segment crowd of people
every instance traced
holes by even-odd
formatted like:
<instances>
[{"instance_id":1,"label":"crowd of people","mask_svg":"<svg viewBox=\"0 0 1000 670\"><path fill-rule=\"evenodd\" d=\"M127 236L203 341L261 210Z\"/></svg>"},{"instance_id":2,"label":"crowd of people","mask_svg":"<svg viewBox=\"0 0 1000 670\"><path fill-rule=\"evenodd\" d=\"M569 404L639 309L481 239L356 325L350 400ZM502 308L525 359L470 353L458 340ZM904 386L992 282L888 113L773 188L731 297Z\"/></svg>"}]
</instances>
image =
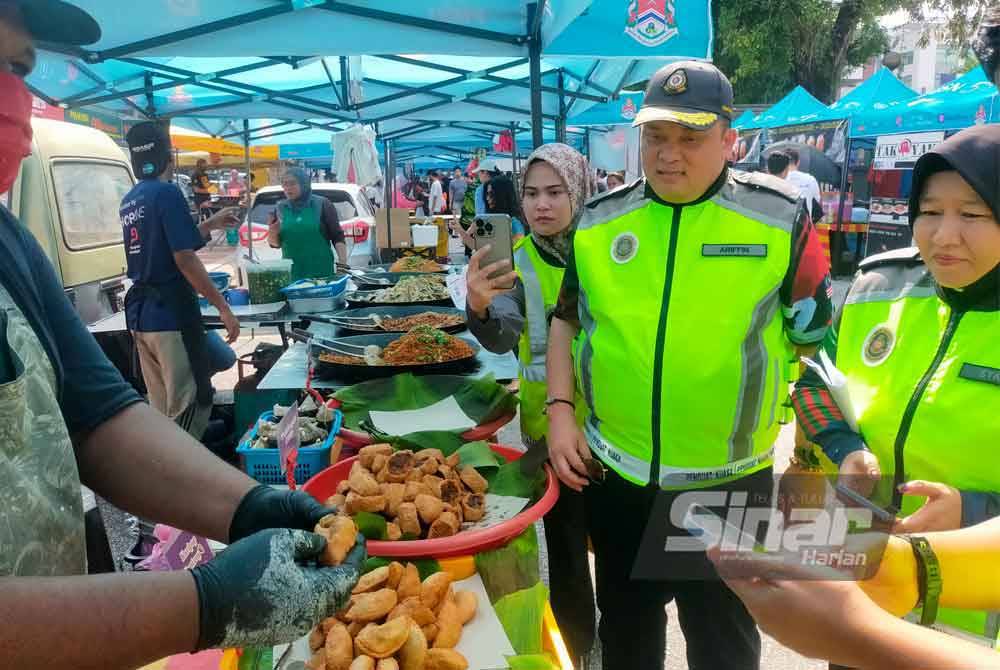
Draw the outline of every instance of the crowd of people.
<instances>
[{"instance_id":1,"label":"crowd of people","mask_svg":"<svg viewBox=\"0 0 1000 670\"><path fill-rule=\"evenodd\" d=\"M919 158L914 168L908 215L916 247L867 258L839 310L833 303L829 270L815 231L812 185L792 154L771 154L767 174L735 171L726 160L735 139L732 86L722 71L705 62L677 61L653 75L634 125L640 126L643 178L626 185L622 174L605 174L602 193L583 155L563 143L543 144L528 157L516 182L486 162L475 176L432 174L421 202L428 213L505 214L511 221L514 260L483 264L488 249L471 252L466 275L468 327L487 350L518 354L524 468L550 463L560 481L561 497L545 521L552 606L574 659L585 659L599 637L604 668L662 668L666 642L666 603L676 602L690 668L760 668L760 627L793 649L853 668L999 668L1000 471L995 465L1000 313L1000 125L983 125L959 132ZM201 323L198 293L218 309L230 343L240 334L238 322L196 254L211 232L239 224L231 208L197 221L174 183L169 136L159 123L135 125L127 136L137 183L122 201L121 217L131 287L125 317L137 343L149 392L148 405L107 360L73 310L45 254L25 227L0 206L0 384L0 612L14 613L0 629L3 667L130 668L180 651L289 643L347 604L367 556L363 536L339 567L317 566L327 540L309 531L331 510L307 494L263 486L221 461L198 443L211 402L210 373L221 363ZM791 387L790 406L805 436L838 469L839 479L893 517L878 571L864 582L745 555L734 572L727 547L668 553L663 539L691 532L669 511L693 492L772 504L775 442L783 420L782 389ZM40 14L25 0L0 2L0 193L11 187L30 148L31 96L23 80L35 66L34 40L75 45L95 43L101 31L89 14L54 0ZM127 511L230 544L226 551L192 571L87 576L81 484ZM346 253L335 208L311 193L309 174L290 169L267 238L308 275L327 274ZM800 356L835 363L846 378L851 405L817 372L794 373ZM979 49L987 73L996 79L996 43ZM455 232L476 246L460 222Z\"/></svg>"}]
</instances>

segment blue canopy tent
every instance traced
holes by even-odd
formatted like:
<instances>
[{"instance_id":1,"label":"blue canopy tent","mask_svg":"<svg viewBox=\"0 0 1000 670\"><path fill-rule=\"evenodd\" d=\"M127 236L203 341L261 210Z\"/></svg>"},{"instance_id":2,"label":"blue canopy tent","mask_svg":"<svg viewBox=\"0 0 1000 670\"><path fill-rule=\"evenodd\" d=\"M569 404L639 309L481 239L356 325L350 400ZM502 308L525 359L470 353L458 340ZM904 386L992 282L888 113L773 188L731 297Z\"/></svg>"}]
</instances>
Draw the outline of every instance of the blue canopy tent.
<instances>
[{"instance_id":1,"label":"blue canopy tent","mask_svg":"<svg viewBox=\"0 0 1000 670\"><path fill-rule=\"evenodd\" d=\"M876 110L856 116L851 129L851 137L868 137L908 132L943 130L957 130L992 120L1000 120L1000 110L996 104L998 93L996 86L987 80L982 68L976 67L960 77L936 90L887 109Z\"/></svg>"},{"instance_id":2,"label":"blue canopy tent","mask_svg":"<svg viewBox=\"0 0 1000 670\"><path fill-rule=\"evenodd\" d=\"M797 86L773 106L762 112L755 118L759 128L775 128L783 126L798 125L825 119L828 112L828 107L813 96L801 86Z\"/></svg>"},{"instance_id":3,"label":"blue canopy tent","mask_svg":"<svg viewBox=\"0 0 1000 670\"><path fill-rule=\"evenodd\" d=\"M615 0L554 0L547 2L469 0L458 6L444 0L433 0L404 7L391 2L312 0L219 0L210 4L187 4L158 0L144 12L123 13L117 0L75 0L97 18L104 31L101 41L89 49L43 49L40 68L30 81L40 98L72 109L95 106L140 117L172 118L204 132L204 119L275 119L298 122L281 129L285 134L307 127L335 130L344 122L378 123L380 134L415 129L414 123L381 125L396 120L428 122L479 120L506 125L515 121L531 121L533 144L540 143L545 120L562 125L566 119L614 96L625 84L644 78L659 65L646 60L708 55L711 45L707 0L688 3L674 14L654 8L642 14L642 32L634 28L632 15ZM619 15L625 40L599 49L605 59L585 58L568 46L595 33L594 17ZM330 51L330 36L335 34L337 59L316 56ZM453 56L403 57L397 53L447 53ZM356 96L358 84L365 96Z\"/></svg>"},{"instance_id":4,"label":"blue canopy tent","mask_svg":"<svg viewBox=\"0 0 1000 670\"><path fill-rule=\"evenodd\" d=\"M829 106L829 118L844 118L873 113L892 107L916 97L917 93L902 82L887 68L883 66L871 76L844 96Z\"/></svg>"},{"instance_id":5,"label":"blue canopy tent","mask_svg":"<svg viewBox=\"0 0 1000 670\"><path fill-rule=\"evenodd\" d=\"M737 130L750 130L758 128L757 121L757 115L754 114L752 110L747 109L733 122L732 127Z\"/></svg>"}]
</instances>

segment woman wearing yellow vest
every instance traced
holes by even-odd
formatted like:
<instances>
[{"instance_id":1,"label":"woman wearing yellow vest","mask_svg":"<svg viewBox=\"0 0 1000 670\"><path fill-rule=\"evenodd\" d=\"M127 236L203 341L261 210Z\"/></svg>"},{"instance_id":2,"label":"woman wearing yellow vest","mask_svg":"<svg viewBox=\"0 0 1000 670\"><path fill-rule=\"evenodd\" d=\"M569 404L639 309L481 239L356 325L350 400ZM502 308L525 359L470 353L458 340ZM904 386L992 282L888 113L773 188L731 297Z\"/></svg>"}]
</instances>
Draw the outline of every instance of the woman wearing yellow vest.
<instances>
[{"instance_id":1,"label":"woman wearing yellow vest","mask_svg":"<svg viewBox=\"0 0 1000 670\"><path fill-rule=\"evenodd\" d=\"M1000 515L1000 467L997 448L1000 443L1000 343L1000 126L990 125L963 130L920 158L914 169L909 218L917 247L866 258L821 351L845 374L857 431L815 371L804 374L791 398L803 432L839 467L841 479L899 516L892 532L917 533L958 529ZM921 602L920 620L952 634L993 646L1000 631L1000 615L996 612L962 612L940 608L934 621L934 603Z\"/></svg>"},{"instance_id":2,"label":"woman wearing yellow vest","mask_svg":"<svg viewBox=\"0 0 1000 670\"><path fill-rule=\"evenodd\" d=\"M548 317L557 302L573 231L589 189L587 161L579 152L564 144L554 143L540 147L528 157L521 182L523 212L531 234L515 244L515 272L490 280L490 275L503 267L504 261L479 268L482 249L471 256L468 269L467 319L471 330L485 348L498 354L517 349L520 365L521 434L529 453L523 459L526 467L537 468L547 458L546 363ZM544 518L548 551L552 607L572 654L578 659L588 652L594 640L595 605L587 557L587 535L582 496L562 485L558 505ZM513 282L514 290L499 289L495 286ZM575 403L582 413L584 402Z\"/></svg>"}]
</instances>

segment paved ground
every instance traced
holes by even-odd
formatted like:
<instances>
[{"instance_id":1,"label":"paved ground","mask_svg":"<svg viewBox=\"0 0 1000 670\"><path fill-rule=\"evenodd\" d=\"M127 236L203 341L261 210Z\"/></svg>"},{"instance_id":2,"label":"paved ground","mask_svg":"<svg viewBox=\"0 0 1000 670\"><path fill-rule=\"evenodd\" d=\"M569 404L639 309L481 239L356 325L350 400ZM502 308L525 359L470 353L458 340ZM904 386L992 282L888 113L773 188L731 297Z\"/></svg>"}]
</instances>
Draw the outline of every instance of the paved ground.
<instances>
[{"instance_id":1,"label":"paved ground","mask_svg":"<svg viewBox=\"0 0 1000 670\"><path fill-rule=\"evenodd\" d=\"M828 667L826 663L807 659L765 636L763 642L763 650L761 667L767 670L822 670ZM102 502L102 509L112 545L112 552L117 561L130 549L134 539L127 525L124 514L107 503ZM677 621L676 607L672 604L667 607L669 620L666 662L664 668L672 670L687 669L684 638ZM261 342L276 343L280 341L274 329L264 329L253 332L244 332L234 348L241 354L250 352ZM782 432L776 445L775 468L779 473L786 468L793 449L793 426L787 426ZM209 270L221 269L226 270L232 258L231 251L227 249L215 249L204 255ZM516 420L500 431L499 442L506 444L520 445L520 438ZM215 376L213 383L217 389L231 389L237 378L236 369ZM848 287L848 281L836 281L835 286L835 305L841 303ZM544 537L539 524L538 533L542 545L541 550L542 573L547 574L547 554L544 544ZM588 670L601 670L599 647L591 655L591 663Z\"/></svg>"}]
</instances>

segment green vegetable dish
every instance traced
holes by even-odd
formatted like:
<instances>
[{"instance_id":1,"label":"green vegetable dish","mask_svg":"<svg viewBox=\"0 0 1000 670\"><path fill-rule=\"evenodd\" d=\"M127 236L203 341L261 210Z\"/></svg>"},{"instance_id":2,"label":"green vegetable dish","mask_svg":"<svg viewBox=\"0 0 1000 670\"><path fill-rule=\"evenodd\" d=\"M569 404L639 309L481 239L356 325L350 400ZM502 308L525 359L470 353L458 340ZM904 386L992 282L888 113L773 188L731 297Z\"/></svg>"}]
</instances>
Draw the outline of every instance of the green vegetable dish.
<instances>
[{"instance_id":1,"label":"green vegetable dish","mask_svg":"<svg viewBox=\"0 0 1000 670\"><path fill-rule=\"evenodd\" d=\"M282 302L286 299L280 290L292 282L291 269L272 270L247 271L251 304L262 304Z\"/></svg>"}]
</instances>

